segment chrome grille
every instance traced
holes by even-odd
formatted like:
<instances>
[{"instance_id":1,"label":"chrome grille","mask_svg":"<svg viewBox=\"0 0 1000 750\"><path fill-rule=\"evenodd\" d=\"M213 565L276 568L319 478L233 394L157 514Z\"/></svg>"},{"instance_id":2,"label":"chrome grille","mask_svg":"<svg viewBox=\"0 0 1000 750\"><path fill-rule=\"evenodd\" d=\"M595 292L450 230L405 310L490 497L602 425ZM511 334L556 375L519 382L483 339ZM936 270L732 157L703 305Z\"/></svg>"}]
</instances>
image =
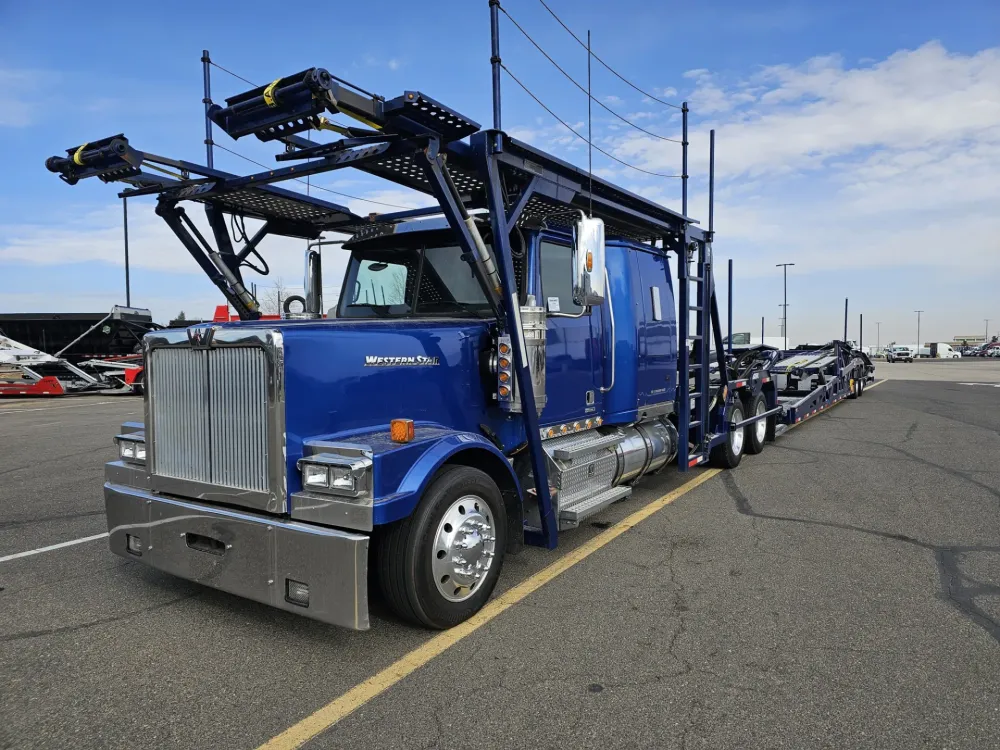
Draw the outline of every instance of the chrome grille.
<instances>
[{"instance_id":1,"label":"chrome grille","mask_svg":"<svg viewBox=\"0 0 1000 750\"><path fill-rule=\"evenodd\" d=\"M268 492L267 353L259 347L229 347L198 349L168 347L153 349L149 360L149 394L152 424L153 467L156 475L257 492Z\"/></svg>"}]
</instances>

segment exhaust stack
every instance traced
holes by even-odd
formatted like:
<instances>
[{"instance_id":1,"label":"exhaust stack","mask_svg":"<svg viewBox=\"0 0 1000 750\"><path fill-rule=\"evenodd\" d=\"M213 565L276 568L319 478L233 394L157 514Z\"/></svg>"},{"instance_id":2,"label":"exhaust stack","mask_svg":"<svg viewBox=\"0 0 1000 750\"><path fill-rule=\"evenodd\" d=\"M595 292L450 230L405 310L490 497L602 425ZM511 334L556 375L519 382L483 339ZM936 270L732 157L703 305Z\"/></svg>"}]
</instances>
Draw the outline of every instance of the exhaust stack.
<instances>
[{"instance_id":1,"label":"exhaust stack","mask_svg":"<svg viewBox=\"0 0 1000 750\"><path fill-rule=\"evenodd\" d=\"M322 283L322 270L321 253L318 247L310 246L305 252L304 295L305 299L304 310L304 317L313 318L320 318L323 314Z\"/></svg>"}]
</instances>

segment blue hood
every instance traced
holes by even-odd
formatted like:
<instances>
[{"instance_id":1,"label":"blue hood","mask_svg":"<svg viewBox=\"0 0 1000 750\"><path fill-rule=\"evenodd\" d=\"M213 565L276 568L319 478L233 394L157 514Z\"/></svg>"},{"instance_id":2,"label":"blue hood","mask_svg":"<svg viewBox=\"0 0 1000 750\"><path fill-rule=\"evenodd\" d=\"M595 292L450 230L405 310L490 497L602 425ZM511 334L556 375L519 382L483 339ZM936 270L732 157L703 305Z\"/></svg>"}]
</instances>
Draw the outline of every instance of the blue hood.
<instances>
[{"instance_id":1,"label":"blue hood","mask_svg":"<svg viewBox=\"0 0 1000 750\"><path fill-rule=\"evenodd\" d=\"M489 425L510 448L520 441L520 421L509 421L492 402L492 382L484 382L481 360L491 344L489 321L435 319L357 320L338 319L322 321L261 321L253 326L281 330L284 344L286 454L290 493L300 488L295 462L302 456L305 439L346 439L352 433L387 425L392 418L403 418L481 434L480 424Z\"/></svg>"}]
</instances>

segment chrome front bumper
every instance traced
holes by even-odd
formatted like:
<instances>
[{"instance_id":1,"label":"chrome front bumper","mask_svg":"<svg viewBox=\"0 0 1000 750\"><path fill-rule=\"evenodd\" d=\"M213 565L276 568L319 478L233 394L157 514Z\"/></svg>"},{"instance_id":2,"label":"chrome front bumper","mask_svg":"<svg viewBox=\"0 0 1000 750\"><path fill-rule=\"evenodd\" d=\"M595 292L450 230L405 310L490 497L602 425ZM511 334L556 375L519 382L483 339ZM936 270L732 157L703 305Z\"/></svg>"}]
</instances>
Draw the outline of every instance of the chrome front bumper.
<instances>
[{"instance_id":1,"label":"chrome front bumper","mask_svg":"<svg viewBox=\"0 0 1000 750\"><path fill-rule=\"evenodd\" d=\"M192 581L328 623L358 630L368 629L367 570L369 536L187 502L108 482L104 488L111 552ZM287 580L309 585L309 606L298 605L287 599ZM139 537L141 554L130 553L125 536Z\"/></svg>"}]
</instances>

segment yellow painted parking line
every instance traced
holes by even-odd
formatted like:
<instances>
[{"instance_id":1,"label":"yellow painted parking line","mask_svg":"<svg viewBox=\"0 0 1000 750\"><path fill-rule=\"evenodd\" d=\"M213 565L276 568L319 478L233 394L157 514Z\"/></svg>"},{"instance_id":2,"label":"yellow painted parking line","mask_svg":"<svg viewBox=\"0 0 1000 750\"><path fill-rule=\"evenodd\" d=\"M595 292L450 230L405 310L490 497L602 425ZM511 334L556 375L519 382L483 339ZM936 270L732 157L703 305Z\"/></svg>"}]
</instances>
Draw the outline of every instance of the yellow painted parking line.
<instances>
[{"instance_id":1,"label":"yellow painted parking line","mask_svg":"<svg viewBox=\"0 0 1000 750\"><path fill-rule=\"evenodd\" d=\"M710 469L673 491L649 503L496 598L470 619L435 636L388 667L359 684L261 746L258 750L290 750L300 747L393 686L540 588L658 511L720 473L719 469Z\"/></svg>"}]
</instances>

